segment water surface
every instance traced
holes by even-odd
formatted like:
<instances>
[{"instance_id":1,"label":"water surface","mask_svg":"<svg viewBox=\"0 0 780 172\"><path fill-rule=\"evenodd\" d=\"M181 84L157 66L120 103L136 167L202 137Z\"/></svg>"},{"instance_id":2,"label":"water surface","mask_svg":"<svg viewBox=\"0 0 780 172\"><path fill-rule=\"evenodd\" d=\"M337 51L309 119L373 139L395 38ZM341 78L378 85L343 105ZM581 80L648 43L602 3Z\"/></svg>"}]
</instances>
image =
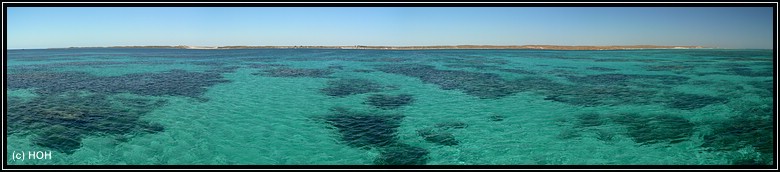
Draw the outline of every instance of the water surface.
<instances>
[{"instance_id":1,"label":"water surface","mask_svg":"<svg viewBox=\"0 0 780 172\"><path fill-rule=\"evenodd\" d=\"M773 164L773 59L771 50L646 50L612 51L490 50L417 50L399 51L377 50L287 49L190 50L178 49L106 49L9 50L6 67L7 135L8 158L12 151L53 151L52 159L16 161L8 159L7 164L189 164L234 165L384 164L549 165L587 164L598 165L647 164L660 165L738 164Z\"/></svg>"}]
</instances>

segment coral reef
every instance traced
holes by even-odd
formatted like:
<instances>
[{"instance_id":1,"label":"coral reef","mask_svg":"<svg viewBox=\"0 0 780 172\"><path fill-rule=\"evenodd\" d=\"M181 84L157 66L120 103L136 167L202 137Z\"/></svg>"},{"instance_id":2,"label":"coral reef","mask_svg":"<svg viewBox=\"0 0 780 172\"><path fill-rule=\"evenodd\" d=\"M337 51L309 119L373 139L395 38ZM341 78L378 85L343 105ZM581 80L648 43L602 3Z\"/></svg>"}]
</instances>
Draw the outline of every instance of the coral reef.
<instances>
[{"instance_id":1,"label":"coral reef","mask_svg":"<svg viewBox=\"0 0 780 172\"><path fill-rule=\"evenodd\" d=\"M728 99L723 97L717 97L705 95L701 95L682 93L676 93L668 96L669 100L665 104L667 107L685 110L689 110L701 108L709 105L714 104L724 103L728 102Z\"/></svg>"},{"instance_id":2,"label":"coral reef","mask_svg":"<svg viewBox=\"0 0 780 172\"><path fill-rule=\"evenodd\" d=\"M452 132L442 129L430 128L427 128L423 129L417 130L418 134L425 140L429 142L434 143L441 145L448 146L454 146L459 144Z\"/></svg>"},{"instance_id":3,"label":"coral reef","mask_svg":"<svg viewBox=\"0 0 780 172\"><path fill-rule=\"evenodd\" d=\"M55 95L47 95L36 97L28 101L22 101L9 104L7 114L8 124L7 128L11 134L34 134L38 136L33 139L34 144L70 154L80 147L80 141L84 136L93 135L117 135L132 134L138 132L151 133L164 132L164 126L156 123L150 123L139 119L153 109L164 105L165 101L139 98L131 99L109 99L106 94L98 94L92 93L88 94L76 92L67 92Z\"/></svg>"},{"instance_id":4,"label":"coral reef","mask_svg":"<svg viewBox=\"0 0 780 172\"><path fill-rule=\"evenodd\" d=\"M518 92L513 86L496 74L490 73L482 73L452 70L437 70L434 66L424 65L383 65L376 68L378 70L383 72L397 74L419 78L424 82L438 85L445 90L460 90L467 94L484 99L495 99L510 95Z\"/></svg>"},{"instance_id":5,"label":"coral reef","mask_svg":"<svg viewBox=\"0 0 780 172\"><path fill-rule=\"evenodd\" d=\"M605 123L600 114L596 113L582 113L584 114L577 115L576 118L577 118L579 122L576 124L580 127L591 127L603 125Z\"/></svg>"},{"instance_id":6,"label":"coral reef","mask_svg":"<svg viewBox=\"0 0 780 172\"><path fill-rule=\"evenodd\" d=\"M490 117L489 115L489 120L492 121L498 122L499 121L503 121L505 118L505 116L501 115L491 115Z\"/></svg>"},{"instance_id":7,"label":"coral reef","mask_svg":"<svg viewBox=\"0 0 780 172\"><path fill-rule=\"evenodd\" d=\"M363 103L367 104L386 110L399 108L399 107L407 105L413 102L414 100L413 96L409 94L400 94L395 96L384 94L376 94L369 96L365 102Z\"/></svg>"},{"instance_id":8,"label":"coral reef","mask_svg":"<svg viewBox=\"0 0 780 172\"><path fill-rule=\"evenodd\" d=\"M713 127L714 131L710 134L704 136L704 143L702 147L710 148L715 150L730 151L735 151L748 146L752 146L759 152L763 154L772 155L775 151L774 140L774 136L773 115L773 111L771 106L755 106L731 117L727 120L714 124Z\"/></svg>"},{"instance_id":9,"label":"coral reef","mask_svg":"<svg viewBox=\"0 0 780 172\"><path fill-rule=\"evenodd\" d=\"M626 135L632 138L636 142L643 145L647 144L676 143L688 140L694 130L695 125L686 119L681 117L670 115L649 115L643 116L636 114L624 114L620 115L612 116L613 121L619 124L625 125L627 127L627 131Z\"/></svg>"},{"instance_id":10,"label":"coral reef","mask_svg":"<svg viewBox=\"0 0 780 172\"><path fill-rule=\"evenodd\" d=\"M330 124L337 129L340 134L343 141L348 145L353 147L362 148L377 147L386 146L397 142L396 139L396 131L400 124L404 116L397 114L391 114L389 115L350 111L343 108L335 108L331 110L334 113L327 116L324 119Z\"/></svg>"},{"instance_id":11,"label":"coral reef","mask_svg":"<svg viewBox=\"0 0 780 172\"><path fill-rule=\"evenodd\" d=\"M271 77L306 77L319 78L323 78L327 77L334 72L328 69L315 69L295 68L281 67L277 68L265 70L259 73L253 73L253 75L259 75Z\"/></svg>"},{"instance_id":12,"label":"coral reef","mask_svg":"<svg viewBox=\"0 0 780 172\"><path fill-rule=\"evenodd\" d=\"M374 164L379 165L425 165L429 159L428 155L429 151L422 148L413 146L406 144L402 144L395 144L380 149L380 155L374 160Z\"/></svg>"},{"instance_id":13,"label":"coral reef","mask_svg":"<svg viewBox=\"0 0 780 172\"><path fill-rule=\"evenodd\" d=\"M219 83L225 83L231 81L223 79L222 75L218 73L211 73L191 72L183 70L170 70L170 71L154 73L137 73L118 76L97 76L82 72L35 72L10 74L6 75L8 89L15 89L36 88L35 92L41 95L57 94L69 91L77 91L81 90L99 93L113 94L116 93L131 93L140 95L163 96L181 96L199 98L206 90L206 88Z\"/></svg>"},{"instance_id":14,"label":"coral reef","mask_svg":"<svg viewBox=\"0 0 780 172\"><path fill-rule=\"evenodd\" d=\"M617 71L617 69L602 67L586 67L588 68L584 68L588 70L598 71L602 71L606 72Z\"/></svg>"},{"instance_id":15,"label":"coral reef","mask_svg":"<svg viewBox=\"0 0 780 172\"><path fill-rule=\"evenodd\" d=\"M376 82L371 80L363 79L339 79L337 80L331 80L327 82L328 87L321 89L321 92L329 96L342 97L351 95L367 93L374 92L378 92L382 90L383 86Z\"/></svg>"},{"instance_id":16,"label":"coral reef","mask_svg":"<svg viewBox=\"0 0 780 172\"><path fill-rule=\"evenodd\" d=\"M730 74L736 75L750 77L770 77L774 76L773 69L771 68L761 69L757 70L745 67L734 67L726 69L726 71L732 73Z\"/></svg>"}]
</instances>

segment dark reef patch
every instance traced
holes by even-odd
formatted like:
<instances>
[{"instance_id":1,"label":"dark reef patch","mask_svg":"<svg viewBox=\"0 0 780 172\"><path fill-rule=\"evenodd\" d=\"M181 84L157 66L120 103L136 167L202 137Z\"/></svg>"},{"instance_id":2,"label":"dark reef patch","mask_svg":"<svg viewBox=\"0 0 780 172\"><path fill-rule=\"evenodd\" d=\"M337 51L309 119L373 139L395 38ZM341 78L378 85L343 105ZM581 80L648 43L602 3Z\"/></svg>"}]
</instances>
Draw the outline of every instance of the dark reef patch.
<instances>
[{"instance_id":1,"label":"dark reef patch","mask_svg":"<svg viewBox=\"0 0 780 172\"><path fill-rule=\"evenodd\" d=\"M446 64L443 66L451 68L471 68L481 70L497 69L501 67L497 66L489 65L475 64Z\"/></svg>"},{"instance_id":2,"label":"dark reef patch","mask_svg":"<svg viewBox=\"0 0 780 172\"><path fill-rule=\"evenodd\" d=\"M74 62L70 62L50 63L44 64L24 65L25 67L42 68L51 68L72 67L97 67L95 68L113 66L136 65L165 65L178 64L178 62L172 61L78 61Z\"/></svg>"},{"instance_id":3,"label":"dark reef patch","mask_svg":"<svg viewBox=\"0 0 780 172\"><path fill-rule=\"evenodd\" d=\"M429 142L441 145L448 146L454 146L459 144L452 132L446 130L434 128L427 128L423 129L417 130L418 135L419 135L425 140Z\"/></svg>"},{"instance_id":4,"label":"dark reef patch","mask_svg":"<svg viewBox=\"0 0 780 172\"><path fill-rule=\"evenodd\" d=\"M564 140L578 138L582 136L582 135L579 130L570 128L566 128L562 130L561 130L559 134L555 136L557 137L556 138Z\"/></svg>"},{"instance_id":5,"label":"dark reef patch","mask_svg":"<svg viewBox=\"0 0 780 172\"><path fill-rule=\"evenodd\" d=\"M602 71L609 72L619 70L617 69L602 67L588 67L585 69L589 70L598 71Z\"/></svg>"},{"instance_id":6,"label":"dark reef patch","mask_svg":"<svg viewBox=\"0 0 780 172\"><path fill-rule=\"evenodd\" d=\"M54 125L49 127L42 130L37 136L32 139L32 143L38 146L53 149L53 150L67 154L71 154L81 147L81 141L84 136L78 130L74 130L60 125Z\"/></svg>"},{"instance_id":7,"label":"dark reef patch","mask_svg":"<svg viewBox=\"0 0 780 172\"><path fill-rule=\"evenodd\" d=\"M334 72L328 69L316 69L294 68L282 67L280 68L268 69L263 71L259 73L253 73L253 75L259 75L271 77L304 77L321 78L325 78Z\"/></svg>"},{"instance_id":8,"label":"dark reef patch","mask_svg":"<svg viewBox=\"0 0 780 172\"><path fill-rule=\"evenodd\" d=\"M418 78L427 83L439 85L441 89L448 90L460 90L469 95L475 96L484 99L495 99L511 95L519 91L514 86L496 74L490 73L482 73L452 70L437 70L434 66L426 65L383 65L376 68L377 70L388 73L397 74Z\"/></svg>"},{"instance_id":9,"label":"dark reef patch","mask_svg":"<svg viewBox=\"0 0 780 172\"><path fill-rule=\"evenodd\" d=\"M453 129L463 129L468 127L467 123L459 121L448 121L444 122L436 123L434 127L425 128L417 130L418 135L422 137L425 141L436 144L446 146L454 146L459 144L459 141L455 137L453 133Z\"/></svg>"},{"instance_id":10,"label":"dark reef patch","mask_svg":"<svg viewBox=\"0 0 780 172\"><path fill-rule=\"evenodd\" d=\"M435 124L435 127L438 128L447 130L452 129L463 129L468 127L469 126L467 123L460 121L447 121L443 122L440 122Z\"/></svg>"},{"instance_id":11,"label":"dark reef patch","mask_svg":"<svg viewBox=\"0 0 780 172\"><path fill-rule=\"evenodd\" d=\"M246 66L250 68L259 68L264 69L271 68L282 67L286 67L290 65L280 64L247 64Z\"/></svg>"},{"instance_id":12,"label":"dark reef patch","mask_svg":"<svg viewBox=\"0 0 780 172\"><path fill-rule=\"evenodd\" d=\"M774 87L775 85L773 80L765 80L761 81L749 81L748 84L753 87L759 90L757 93L759 96L766 97L771 97L774 95L775 91Z\"/></svg>"},{"instance_id":13,"label":"dark reef patch","mask_svg":"<svg viewBox=\"0 0 780 172\"><path fill-rule=\"evenodd\" d=\"M505 118L505 116L501 115L492 115L487 118L491 121L497 122L499 121L503 121Z\"/></svg>"},{"instance_id":14,"label":"dark reef patch","mask_svg":"<svg viewBox=\"0 0 780 172\"><path fill-rule=\"evenodd\" d=\"M546 74L562 77L576 75L578 74L578 72L570 70L558 69L552 69L554 70L550 70L543 73Z\"/></svg>"},{"instance_id":15,"label":"dark reef patch","mask_svg":"<svg viewBox=\"0 0 780 172\"><path fill-rule=\"evenodd\" d=\"M596 138L599 140L606 142L612 141L615 135L615 133L611 131L604 129L599 129L595 131L596 135Z\"/></svg>"},{"instance_id":16,"label":"dark reef patch","mask_svg":"<svg viewBox=\"0 0 780 172\"><path fill-rule=\"evenodd\" d=\"M745 110L739 114L735 115L724 121L714 124L712 133L704 136L704 143L701 147L709 148L713 150L726 151L735 151L748 146L752 146L759 152L765 155L771 156L775 153L774 136L773 119L773 111L771 106L754 106Z\"/></svg>"},{"instance_id":17,"label":"dark reef patch","mask_svg":"<svg viewBox=\"0 0 780 172\"><path fill-rule=\"evenodd\" d=\"M330 65L326 68L328 69L335 70L342 70L346 67L345 66L341 65Z\"/></svg>"},{"instance_id":18,"label":"dark reef patch","mask_svg":"<svg viewBox=\"0 0 780 172\"><path fill-rule=\"evenodd\" d=\"M366 62L403 62L411 60L409 58L391 57L382 57L380 58L358 58L350 59L351 61Z\"/></svg>"},{"instance_id":19,"label":"dark reef patch","mask_svg":"<svg viewBox=\"0 0 780 172\"><path fill-rule=\"evenodd\" d=\"M720 50L702 51L698 51L692 50L694 51L690 51L682 52L690 56L699 57L708 57L706 58L718 57L718 60L730 60L737 61L748 60L752 60L756 59L765 61L768 60L771 62L772 58L758 58L761 57L772 57L772 51L750 50Z\"/></svg>"},{"instance_id":20,"label":"dark reef patch","mask_svg":"<svg viewBox=\"0 0 780 172\"><path fill-rule=\"evenodd\" d=\"M728 99L723 97L718 97L705 95L701 95L682 93L676 93L668 96L669 100L665 104L667 107L685 110L689 110L701 108L713 104L717 104L724 103L728 102Z\"/></svg>"},{"instance_id":21,"label":"dark reef patch","mask_svg":"<svg viewBox=\"0 0 780 172\"><path fill-rule=\"evenodd\" d=\"M33 143L37 145L70 154L80 147L82 138L89 135L122 135L140 132L151 133L163 132L164 128L162 125L141 120L140 117L165 104L165 101L139 98L127 99L109 99L106 94L86 94L82 92L68 92L55 95L43 95L27 101L20 101L9 104L7 114L9 134L34 134Z\"/></svg>"},{"instance_id":22,"label":"dark reef patch","mask_svg":"<svg viewBox=\"0 0 780 172\"><path fill-rule=\"evenodd\" d=\"M693 133L695 125L686 119L681 117L670 115L651 115L643 116L636 114L620 114L622 115L612 116L612 120L617 123L627 126L627 131L626 135L632 138L635 142L643 145L648 144L673 143L678 143L689 139L689 138Z\"/></svg>"},{"instance_id":23,"label":"dark reef patch","mask_svg":"<svg viewBox=\"0 0 780 172\"><path fill-rule=\"evenodd\" d=\"M520 69L500 69L500 71L505 72L514 73L518 74L529 75L535 74L537 73L532 71Z\"/></svg>"},{"instance_id":24,"label":"dark reef patch","mask_svg":"<svg viewBox=\"0 0 780 172\"><path fill-rule=\"evenodd\" d=\"M565 89L570 86L563 84L559 83L547 78L543 77L533 76L535 77L527 77L516 80L512 82L519 91L531 91L544 92Z\"/></svg>"},{"instance_id":25,"label":"dark reef patch","mask_svg":"<svg viewBox=\"0 0 780 172\"><path fill-rule=\"evenodd\" d=\"M609 105L632 104L644 104L651 103L650 100L656 95L656 91L630 89L626 87L610 86L573 86L565 85L558 89L548 90L547 97L544 99L579 106L584 106L588 107L593 106Z\"/></svg>"},{"instance_id":26,"label":"dark reef patch","mask_svg":"<svg viewBox=\"0 0 780 172\"><path fill-rule=\"evenodd\" d=\"M275 62L283 59L276 57L252 57L250 58L242 58L239 60L250 62Z\"/></svg>"},{"instance_id":27,"label":"dark reef patch","mask_svg":"<svg viewBox=\"0 0 780 172\"><path fill-rule=\"evenodd\" d=\"M228 65L228 63L219 61L194 61L192 62L188 62L191 64L203 66L212 66L216 67Z\"/></svg>"},{"instance_id":28,"label":"dark reef patch","mask_svg":"<svg viewBox=\"0 0 780 172\"><path fill-rule=\"evenodd\" d=\"M643 75L621 74L596 74L598 75L574 76L566 76L569 81L576 83L596 85L613 85L620 86L637 85L648 81L662 84L671 85L676 85L681 84L688 80L688 77L672 75Z\"/></svg>"},{"instance_id":29,"label":"dark reef patch","mask_svg":"<svg viewBox=\"0 0 780 172\"><path fill-rule=\"evenodd\" d=\"M608 59L596 59L593 61L598 62L639 62L650 63L654 63L663 61L665 60L657 59L639 59L621 58L612 58Z\"/></svg>"},{"instance_id":30,"label":"dark reef patch","mask_svg":"<svg viewBox=\"0 0 780 172\"><path fill-rule=\"evenodd\" d=\"M410 94L400 94L395 96L384 94L376 94L369 96L367 99L364 103L367 104L374 106L378 108L387 110L391 109L395 109L412 103L414 100L413 96Z\"/></svg>"},{"instance_id":31,"label":"dark reef patch","mask_svg":"<svg viewBox=\"0 0 780 172\"><path fill-rule=\"evenodd\" d=\"M374 70L366 69L356 69L354 70L353 71L353 72L366 73L375 72Z\"/></svg>"},{"instance_id":32,"label":"dark reef patch","mask_svg":"<svg viewBox=\"0 0 780 172\"><path fill-rule=\"evenodd\" d=\"M221 73L231 73L237 71L235 70L242 68L239 66L220 66L213 68L206 71L206 72Z\"/></svg>"},{"instance_id":33,"label":"dark reef patch","mask_svg":"<svg viewBox=\"0 0 780 172\"><path fill-rule=\"evenodd\" d=\"M6 75L7 83L7 89L17 89L36 88L35 92L41 95L57 94L69 91L78 91L83 90L98 93L114 94L115 93L131 93L140 95L163 96L182 96L195 98L199 98L211 86L220 83L225 83L231 81L223 79L222 75L218 73L213 73L191 72L183 70L170 70L170 71L154 73L141 73L129 74L118 76L97 76L82 72L34 72L10 74Z\"/></svg>"},{"instance_id":34,"label":"dark reef patch","mask_svg":"<svg viewBox=\"0 0 780 172\"><path fill-rule=\"evenodd\" d=\"M579 122L578 121L577 126L582 127L593 127L602 125L606 122L601 118L601 115L597 113L584 113L576 116Z\"/></svg>"},{"instance_id":35,"label":"dark reef patch","mask_svg":"<svg viewBox=\"0 0 780 172\"><path fill-rule=\"evenodd\" d=\"M383 86L376 82L371 80L363 79L339 79L337 80L331 80L327 82L328 87L321 89L321 92L329 96L343 97L351 95L367 93L374 92L378 92L382 90Z\"/></svg>"},{"instance_id":36,"label":"dark reef patch","mask_svg":"<svg viewBox=\"0 0 780 172\"><path fill-rule=\"evenodd\" d=\"M645 69L649 71L680 71L689 70L693 68L693 66L685 65L647 65L649 66L645 66Z\"/></svg>"},{"instance_id":37,"label":"dark reef patch","mask_svg":"<svg viewBox=\"0 0 780 172\"><path fill-rule=\"evenodd\" d=\"M599 74L597 75L590 75L579 77L581 76L568 76L569 81L576 83L590 84L599 85L614 85L625 86L628 81L633 78L631 75L621 74Z\"/></svg>"},{"instance_id":38,"label":"dark reef patch","mask_svg":"<svg viewBox=\"0 0 780 172\"><path fill-rule=\"evenodd\" d=\"M397 143L396 132L404 116L397 114L391 114L389 115L350 111L343 108L336 108L332 109L333 114L325 115L325 121L337 129L340 134L342 139L347 145L358 148L380 147L392 144Z\"/></svg>"},{"instance_id":39,"label":"dark reef patch","mask_svg":"<svg viewBox=\"0 0 780 172\"><path fill-rule=\"evenodd\" d=\"M428 155L429 151L419 147L411 146L412 145L398 143L380 149L380 153L379 157L374 160L374 165L425 165L429 159Z\"/></svg>"},{"instance_id":40,"label":"dark reef patch","mask_svg":"<svg viewBox=\"0 0 780 172\"><path fill-rule=\"evenodd\" d=\"M770 77L774 76L773 70L771 68L755 70L750 68L744 67L731 67L733 68L726 69L726 71L734 75L744 76L749 77Z\"/></svg>"}]
</instances>

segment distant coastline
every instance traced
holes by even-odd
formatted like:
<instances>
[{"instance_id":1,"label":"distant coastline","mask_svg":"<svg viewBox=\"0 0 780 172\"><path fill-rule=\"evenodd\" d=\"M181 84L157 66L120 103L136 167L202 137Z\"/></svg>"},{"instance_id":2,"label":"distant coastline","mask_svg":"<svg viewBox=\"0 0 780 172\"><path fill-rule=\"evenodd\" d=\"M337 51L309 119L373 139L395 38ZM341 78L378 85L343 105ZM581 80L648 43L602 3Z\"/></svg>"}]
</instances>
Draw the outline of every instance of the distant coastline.
<instances>
[{"instance_id":1,"label":"distant coastline","mask_svg":"<svg viewBox=\"0 0 780 172\"><path fill-rule=\"evenodd\" d=\"M606 46L573 46L551 45L454 45L432 46L363 46L359 45L353 46L196 46L179 45L175 46L119 46L97 47L80 47L58 48L49 48L52 49L63 49L86 48L150 48L173 49L355 49L378 50L426 50L449 49L519 49L542 50L624 50L647 49L709 49L712 47L696 46L673 46L651 45L628 45Z\"/></svg>"}]
</instances>

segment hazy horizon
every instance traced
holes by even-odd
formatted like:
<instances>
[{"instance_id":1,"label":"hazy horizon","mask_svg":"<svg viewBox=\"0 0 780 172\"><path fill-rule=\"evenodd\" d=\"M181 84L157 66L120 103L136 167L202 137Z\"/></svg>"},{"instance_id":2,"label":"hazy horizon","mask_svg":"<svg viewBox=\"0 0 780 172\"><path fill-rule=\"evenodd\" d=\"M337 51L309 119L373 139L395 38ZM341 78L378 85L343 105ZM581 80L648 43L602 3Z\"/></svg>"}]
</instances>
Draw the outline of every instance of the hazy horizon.
<instances>
[{"instance_id":1,"label":"hazy horizon","mask_svg":"<svg viewBox=\"0 0 780 172\"><path fill-rule=\"evenodd\" d=\"M94 7L86 8L64 7L47 8L41 7L7 7L7 49L127 46L302 46L424 46L447 45L548 45L579 46L642 45L701 46L731 49L773 49L773 15L771 7L659 7L655 8L635 7L484 7L433 8L413 7L271 7L235 7L223 8L201 7L197 8L167 7L142 8L138 7Z\"/></svg>"},{"instance_id":2,"label":"hazy horizon","mask_svg":"<svg viewBox=\"0 0 780 172\"><path fill-rule=\"evenodd\" d=\"M255 46L259 47L264 46L275 46L279 47L290 46L318 46L333 47L340 46L344 47L353 46L375 46L384 47L384 45L222 45L212 46L190 45L119 45L117 46L111 45L107 46L87 46L81 47L77 46L69 47L52 47L30 48L7 48L7 50L15 50L38 49L57 49L80 48L105 48L141 46L180 46L203 47L218 47L241 46ZM594 46L592 45L552 45L532 44L527 45L413 45L391 46L385 46L388 47L404 47L427 46ZM713 47L702 47L708 49L743 49L748 50L752 49L759 50L772 50L772 48L735 48ZM697 45L594 45L597 46L699 46Z\"/></svg>"}]
</instances>

